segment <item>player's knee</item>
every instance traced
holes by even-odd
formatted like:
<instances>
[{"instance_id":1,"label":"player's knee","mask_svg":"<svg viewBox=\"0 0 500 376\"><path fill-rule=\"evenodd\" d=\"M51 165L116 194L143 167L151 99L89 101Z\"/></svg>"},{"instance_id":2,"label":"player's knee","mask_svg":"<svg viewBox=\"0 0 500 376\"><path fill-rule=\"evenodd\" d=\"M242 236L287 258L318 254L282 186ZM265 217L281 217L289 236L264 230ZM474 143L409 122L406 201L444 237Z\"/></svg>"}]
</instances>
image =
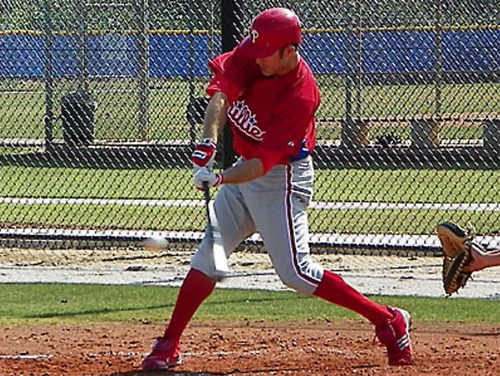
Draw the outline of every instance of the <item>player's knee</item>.
<instances>
[{"instance_id":1,"label":"player's knee","mask_svg":"<svg viewBox=\"0 0 500 376\"><path fill-rule=\"evenodd\" d=\"M319 265L312 263L308 263L306 268L299 268L297 272L290 270L286 272L278 274L283 284L292 289L297 291L297 292L307 296L311 296L314 292L321 280L323 275L323 268Z\"/></svg>"},{"instance_id":2,"label":"player's knee","mask_svg":"<svg viewBox=\"0 0 500 376\"><path fill-rule=\"evenodd\" d=\"M191 267L200 271L210 277L214 277L213 275L214 269L214 265L213 252L211 251L211 247L208 242L204 239L199 246L197 250L194 254L191 259L190 265Z\"/></svg>"},{"instance_id":3,"label":"player's knee","mask_svg":"<svg viewBox=\"0 0 500 376\"><path fill-rule=\"evenodd\" d=\"M315 290L316 286L299 278L297 276L293 278L286 278L288 279L281 278L282 283L289 288L294 290L303 295L308 296L312 296Z\"/></svg>"}]
</instances>

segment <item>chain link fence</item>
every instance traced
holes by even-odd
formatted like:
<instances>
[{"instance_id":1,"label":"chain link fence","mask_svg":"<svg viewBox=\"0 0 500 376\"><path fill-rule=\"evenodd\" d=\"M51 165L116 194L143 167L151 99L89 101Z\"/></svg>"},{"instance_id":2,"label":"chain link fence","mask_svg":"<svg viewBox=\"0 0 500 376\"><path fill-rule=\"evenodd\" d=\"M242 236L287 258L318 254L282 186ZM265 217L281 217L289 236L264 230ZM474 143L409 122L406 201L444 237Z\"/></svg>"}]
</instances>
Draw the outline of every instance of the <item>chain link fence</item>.
<instances>
[{"instance_id":1,"label":"chain link fence","mask_svg":"<svg viewBox=\"0 0 500 376\"><path fill-rule=\"evenodd\" d=\"M268 7L285 6L294 9L302 21L304 34L301 56L311 65L320 86L322 103L317 114L318 146L314 155L316 167L315 199L309 212L311 244L320 249L369 252L412 251L436 252L435 226L442 221L474 224L482 242L496 247L500 225L500 6L497 0L474 0L467 2L437 0L404 2L352 0L320 1L239 1L149 0L133 1L13 0L0 3L0 168L2 172L0 202L1 238L4 243L74 247L132 245L155 233L170 238L172 247L198 243L204 224L203 196L193 188L190 155L194 143L200 138L203 112L207 100L204 90L209 78L207 60L232 48L246 33L253 17ZM219 146L218 169L231 162L232 155L225 136ZM248 240L248 245L261 244L257 235Z\"/></svg>"}]
</instances>

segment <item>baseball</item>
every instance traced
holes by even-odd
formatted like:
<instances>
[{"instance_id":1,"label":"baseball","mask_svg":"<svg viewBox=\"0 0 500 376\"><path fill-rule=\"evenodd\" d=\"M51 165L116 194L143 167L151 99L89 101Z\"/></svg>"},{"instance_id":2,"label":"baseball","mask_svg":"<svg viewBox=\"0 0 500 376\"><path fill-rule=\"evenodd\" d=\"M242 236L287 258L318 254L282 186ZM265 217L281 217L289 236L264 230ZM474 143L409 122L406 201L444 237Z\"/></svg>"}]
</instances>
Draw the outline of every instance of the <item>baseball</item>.
<instances>
[{"instance_id":1,"label":"baseball","mask_svg":"<svg viewBox=\"0 0 500 376\"><path fill-rule=\"evenodd\" d=\"M163 250L167 247L168 243L167 239L163 237L155 235L146 239L144 242L144 247L146 250L154 252L158 252Z\"/></svg>"}]
</instances>

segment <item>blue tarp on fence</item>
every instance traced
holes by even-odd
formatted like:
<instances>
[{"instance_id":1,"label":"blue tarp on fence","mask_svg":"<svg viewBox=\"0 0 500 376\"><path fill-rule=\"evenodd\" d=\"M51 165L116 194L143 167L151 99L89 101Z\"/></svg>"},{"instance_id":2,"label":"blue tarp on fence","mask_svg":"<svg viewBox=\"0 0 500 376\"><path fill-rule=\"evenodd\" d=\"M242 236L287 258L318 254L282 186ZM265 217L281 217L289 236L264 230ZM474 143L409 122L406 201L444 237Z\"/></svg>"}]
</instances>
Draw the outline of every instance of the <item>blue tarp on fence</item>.
<instances>
[{"instance_id":1,"label":"blue tarp on fence","mask_svg":"<svg viewBox=\"0 0 500 376\"><path fill-rule=\"evenodd\" d=\"M437 56L441 59L440 64L443 72L491 72L500 70L500 30L470 30L466 31L446 31L441 34L441 51L436 50L436 34L432 31L385 31L363 32L359 43L353 34L339 33L307 34L302 49L303 55L317 74L339 74L355 71L367 73L428 73L435 69ZM52 77L71 78L79 75L78 40L74 35L52 37L49 55L45 36L37 34L8 34L0 36L0 78L43 78L50 66ZM220 51L220 36L182 34L178 35L154 34L149 37L149 75L156 78L183 77L196 77L208 75L207 62L209 57ZM86 38L86 67L89 77L137 77L140 71L137 35L91 35ZM48 56L53 56L48 65Z\"/></svg>"}]
</instances>

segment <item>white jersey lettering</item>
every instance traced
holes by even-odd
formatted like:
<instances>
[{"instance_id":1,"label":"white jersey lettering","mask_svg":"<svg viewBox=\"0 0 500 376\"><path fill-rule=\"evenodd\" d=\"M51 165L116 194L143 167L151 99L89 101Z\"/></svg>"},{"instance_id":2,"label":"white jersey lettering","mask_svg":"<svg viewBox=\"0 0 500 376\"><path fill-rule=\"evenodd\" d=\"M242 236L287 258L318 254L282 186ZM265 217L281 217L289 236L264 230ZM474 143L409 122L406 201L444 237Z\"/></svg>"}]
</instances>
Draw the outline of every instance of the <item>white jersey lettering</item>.
<instances>
[{"instance_id":1,"label":"white jersey lettering","mask_svg":"<svg viewBox=\"0 0 500 376\"><path fill-rule=\"evenodd\" d=\"M257 141L262 142L265 131L261 130L258 126L257 122L256 117L251 111L249 107L242 101L235 101L228 111L228 117L233 123L237 129L247 136Z\"/></svg>"}]
</instances>

